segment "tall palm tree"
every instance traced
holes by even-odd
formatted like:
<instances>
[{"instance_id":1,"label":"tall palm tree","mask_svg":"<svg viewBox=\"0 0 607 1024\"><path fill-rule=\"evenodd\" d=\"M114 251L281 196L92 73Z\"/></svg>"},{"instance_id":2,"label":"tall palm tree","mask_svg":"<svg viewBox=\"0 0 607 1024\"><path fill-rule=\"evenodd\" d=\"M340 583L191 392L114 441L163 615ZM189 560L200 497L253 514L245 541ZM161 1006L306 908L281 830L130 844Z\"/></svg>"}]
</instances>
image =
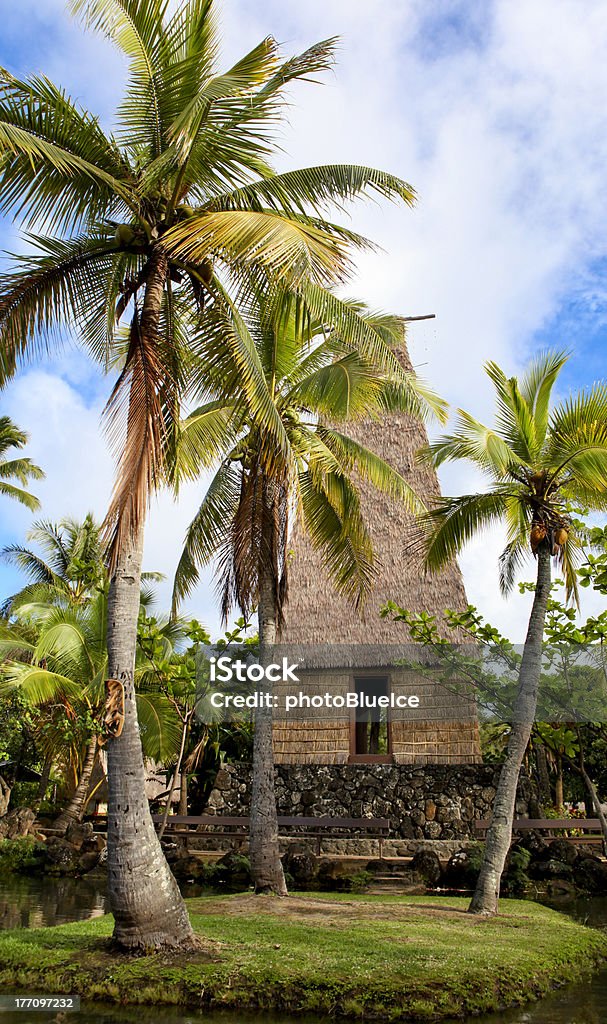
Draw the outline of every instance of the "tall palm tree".
<instances>
[{"instance_id":1,"label":"tall palm tree","mask_svg":"<svg viewBox=\"0 0 607 1024\"><path fill-rule=\"evenodd\" d=\"M424 455L436 467L447 461L466 460L481 470L488 480L488 491L443 499L421 519L427 530L426 562L430 569L439 569L448 563L475 534L501 522L507 529L507 545L500 559L500 586L505 595L511 590L518 568L531 548L537 567L534 597L521 662L514 718L497 790L478 883L470 907L470 912L490 915L497 911L501 877L511 838L515 799L520 769L534 721L542 660L542 645L551 580L551 557L555 557L564 576L569 598L577 600L576 566L582 548L568 513L568 502L580 502L590 509L607 509L607 385L598 384L551 407L552 392L567 357L562 352L540 354L520 380L507 377L493 361L485 365L496 392L496 427L488 428L461 409L455 432L430 445Z\"/></svg>"},{"instance_id":2,"label":"tall palm tree","mask_svg":"<svg viewBox=\"0 0 607 1024\"><path fill-rule=\"evenodd\" d=\"M224 622L235 603L247 619L256 606L258 611L260 663L271 661L271 649L279 635L288 589L288 547L294 522L299 517L314 546L322 551L325 566L337 589L360 607L378 572L361 509L355 476L418 509L422 506L405 480L378 456L336 429L335 424L399 408L420 416L431 406L440 413L443 405L411 374L402 378L389 375L353 350L347 327L300 318L296 300L284 293L262 294L243 316L243 324L253 338L275 411L289 444L286 453L251 420L246 397L239 386L237 367L225 376L225 365L207 375L208 398L184 423L178 468L185 473L197 470L199 452L223 448L220 465L188 530L174 585L175 603L187 595L198 579L199 568L217 557ZM256 891L286 894L277 836L271 709L256 711L250 825L250 861ZM403 343L404 322L401 318L368 314L362 307L350 304L353 313L396 345Z\"/></svg>"},{"instance_id":3,"label":"tall palm tree","mask_svg":"<svg viewBox=\"0 0 607 1024\"><path fill-rule=\"evenodd\" d=\"M274 444L287 450L283 424L276 418L255 351L234 325L235 311L228 286L241 290L258 268L290 284L310 308L320 311L340 304L323 290L348 274L351 250L366 243L359 236L326 220L326 207L369 192L413 202L413 190L397 178L372 168L332 165L275 175L269 162L274 146L273 132L284 105L284 89L294 80L308 78L332 65L334 42L326 40L283 62L273 39L268 37L226 72L217 72L218 41L213 0L186 0L176 7L167 0L70 0L68 7L90 27L104 33L129 60L128 92L118 111L118 135L104 133L97 118L83 110L45 76L35 76L23 81L3 71L0 88L0 211L17 211L40 254L22 259L0 282L0 377L8 378L27 351L53 339L62 325L75 326L79 336L104 366L121 368L106 411L110 435L118 455L117 481L107 520L112 572L109 605L109 675L125 687L125 726L108 747L110 904L115 920L114 940L124 948L190 945L194 939L186 910L162 853L144 797L144 770L134 701L133 676L144 526L150 493L163 481L173 447L180 400L195 362L194 320L204 338L207 316L213 324L216 343L227 347L238 366L253 414ZM376 349L381 340L374 333L367 343Z\"/></svg>"},{"instance_id":4,"label":"tall palm tree","mask_svg":"<svg viewBox=\"0 0 607 1024\"><path fill-rule=\"evenodd\" d=\"M22 449L28 441L28 435L19 429L8 416L1 416L0 421L0 494L13 499L23 504L31 510L36 511L40 506L39 500L25 488L30 480L42 479L44 475L43 471L27 457L7 458L12 449ZM11 481L17 481L20 486Z\"/></svg>"}]
</instances>

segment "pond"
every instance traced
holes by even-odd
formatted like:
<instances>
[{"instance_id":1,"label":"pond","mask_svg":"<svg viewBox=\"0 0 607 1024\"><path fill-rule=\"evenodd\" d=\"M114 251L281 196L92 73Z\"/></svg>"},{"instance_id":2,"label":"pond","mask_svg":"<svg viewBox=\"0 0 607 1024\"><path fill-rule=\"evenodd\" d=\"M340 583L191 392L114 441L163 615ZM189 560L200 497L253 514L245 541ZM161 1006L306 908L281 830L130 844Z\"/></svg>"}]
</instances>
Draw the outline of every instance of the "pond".
<instances>
[{"instance_id":1,"label":"pond","mask_svg":"<svg viewBox=\"0 0 607 1024\"><path fill-rule=\"evenodd\" d=\"M0 877L0 928L51 926L99 916L107 912L103 879L81 879L34 877L8 875ZM475 1019L475 1024L603 1024L607 1019L607 969L603 969L583 984L570 986L531 1006ZM247 1019L253 1024L261 1024L261 1018L229 1014L212 1014L166 1008L124 1008L87 1004L80 1015L68 1015L67 1020L85 1024L203 1024L244 1024ZM551 905L583 922L593 926L607 928L607 898L588 898ZM1 1014L2 1024L39 1024L53 1020L53 1014L19 1012ZM284 1018L270 1018L264 1014L262 1024L295 1024ZM200 895L200 890L188 885L186 895ZM317 1024L310 1019L306 1022L299 1019L298 1024Z\"/></svg>"}]
</instances>

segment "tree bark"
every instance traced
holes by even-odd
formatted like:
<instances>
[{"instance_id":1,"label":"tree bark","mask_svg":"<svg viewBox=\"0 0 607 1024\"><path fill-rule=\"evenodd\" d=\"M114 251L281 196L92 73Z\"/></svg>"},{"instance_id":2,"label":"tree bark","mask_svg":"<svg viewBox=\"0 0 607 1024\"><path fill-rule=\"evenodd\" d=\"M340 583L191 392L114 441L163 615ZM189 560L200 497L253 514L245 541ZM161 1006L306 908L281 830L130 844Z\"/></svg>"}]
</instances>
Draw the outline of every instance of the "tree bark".
<instances>
[{"instance_id":1,"label":"tree bark","mask_svg":"<svg viewBox=\"0 0 607 1024\"><path fill-rule=\"evenodd\" d=\"M550 781L545 747L541 739L537 738L533 742L537 772L540 801L542 805L547 806L552 803L552 793Z\"/></svg>"},{"instance_id":2,"label":"tree bark","mask_svg":"<svg viewBox=\"0 0 607 1024\"><path fill-rule=\"evenodd\" d=\"M51 756L47 756L44 760L41 775L35 800L31 808L38 814L41 804L46 796L50 779L50 775L52 768L53 760Z\"/></svg>"},{"instance_id":3,"label":"tree bark","mask_svg":"<svg viewBox=\"0 0 607 1024\"><path fill-rule=\"evenodd\" d=\"M8 811L12 787L8 784L4 778L0 774L0 817L5 816Z\"/></svg>"},{"instance_id":4,"label":"tree bark","mask_svg":"<svg viewBox=\"0 0 607 1024\"><path fill-rule=\"evenodd\" d=\"M183 723L182 734L179 753L169 789L166 803L160 828L158 832L158 840L162 839L166 828L168 817L171 811L172 801L173 796L181 769L182 762L188 730L188 718ZM178 811L181 815L181 806ZM187 810L182 813L187 814Z\"/></svg>"},{"instance_id":5,"label":"tree bark","mask_svg":"<svg viewBox=\"0 0 607 1024\"><path fill-rule=\"evenodd\" d=\"M152 948L194 946L196 941L181 894L167 863L153 825L145 789L145 772L135 699L134 674L143 548L143 522L138 532L118 553L108 597L108 677L121 681L125 694L125 717L121 735L107 739L108 807L108 886L110 907L115 923L113 937L118 946L130 950L148 950ZM168 263L165 255L159 248L150 258L148 275L140 325L141 331L155 340L159 323Z\"/></svg>"},{"instance_id":6,"label":"tree bark","mask_svg":"<svg viewBox=\"0 0 607 1024\"><path fill-rule=\"evenodd\" d=\"M582 765L580 771L590 797L591 803L600 823L603 839L602 838L603 854L607 856L607 819L602 809L597 791L591 779Z\"/></svg>"},{"instance_id":7,"label":"tree bark","mask_svg":"<svg viewBox=\"0 0 607 1024\"><path fill-rule=\"evenodd\" d=\"M185 905L165 858L152 821L145 789L145 770L137 716L134 682L134 670L143 540L142 532L130 550L120 553L110 588L108 607L108 649L110 678L121 680L125 693L125 718L121 736L109 738L107 746L108 808L108 885L110 907L115 919L113 938L122 948L144 950L193 944L193 933Z\"/></svg>"},{"instance_id":8,"label":"tree bark","mask_svg":"<svg viewBox=\"0 0 607 1024\"><path fill-rule=\"evenodd\" d=\"M65 832L71 824L81 822L87 806L89 789L97 755L98 745L98 736L93 736L88 742L77 786L73 795L67 806L54 822L54 828Z\"/></svg>"},{"instance_id":9,"label":"tree bark","mask_svg":"<svg viewBox=\"0 0 607 1024\"><path fill-rule=\"evenodd\" d=\"M250 818L249 853L252 879L257 893L273 893L280 896L288 895L279 849L274 770L272 708L256 708L253 750L253 764ZM268 663L277 634L277 613L272 572L263 564L260 568L260 591L258 608L260 664L264 665ZM263 681L263 691L271 695L273 688L271 681Z\"/></svg>"},{"instance_id":10,"label":"tree bark","mask_svg":"<svg viewBox=\"0 0 607 1024\"><path fill-rule=\"evenodd\" d=\"M562 812L564 808L564 784L563 769L562 756L557 753L556 758L556 769L555 792L555 803L556 809L560 812Z\"/></svg>"},{"instance_id":11,"label":"tree bark","mask_svg":"<svg viewBox=\"0 0 607 1024\"><path fill-rule=\"evenodd\" d=\"M589 794L592 806L599 820L603 838L603 854L607 856L607 819L602 809L599 796L592 780L586 770L585 764L584 747L581 732L578 725L576 729L578 738L579 750L578 763L576 766L581 775L587 790Z\"/></svg>"},{"instance_id":12,"label":"tree bark","mask_svg":"<svg viewBox=\"0 0 607 1024\"><path fill-rule=\"evenodd\" d=\"M187 773L184 769L181 774L180 785L180 790L179 813L182 816L187 816L188 812L188 782Z\"/></svg>"},{"instance_id":13,"label":"tree bark","mask_svg":"<svg viewBox=\"0 0 607 1024\"><path fill-rule=\"evenodd\" d=\"M516 703L505 760L501 770L494 803L491 823L487 833L483 860L475 891L469 908L470 913L489 915L497 914L501 877L511 841L516 796L520 770L530 737L535 716L541 671L543 639L547 605L550 592L551 574L550 552L547 543L543 542L537 551L537 575L535 592L520 669Z\"/></svg>"}]
</instances>

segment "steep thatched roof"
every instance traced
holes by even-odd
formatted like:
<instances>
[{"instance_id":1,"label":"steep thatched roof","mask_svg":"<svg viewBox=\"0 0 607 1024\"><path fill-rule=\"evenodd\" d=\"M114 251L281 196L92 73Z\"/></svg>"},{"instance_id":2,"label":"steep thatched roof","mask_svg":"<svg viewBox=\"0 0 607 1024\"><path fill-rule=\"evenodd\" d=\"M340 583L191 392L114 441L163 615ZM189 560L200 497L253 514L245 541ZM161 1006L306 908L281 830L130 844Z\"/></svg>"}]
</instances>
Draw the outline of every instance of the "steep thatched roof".
<instances>
[{"instance_id":1,"label":"steep thatched roof","mask_svg":"<svg viewBox=\"0 0 607 1024\"><path fill-rule=\"evenodd\" d=\"M422 568L421 535L414 518L400 503L386 497L364 484L361 488L363 507L382 573L361 617L346 600L337 595L323 567L321 558L298 528L294 532L289 580L289 595L280 642L291 644L402 644L409 640L405 625L379 617L380 607L390 599L415 612L427 611L440 614L445 608L463 609L467 603L461 572L455 563L439 574L426 574ZM392 414L378 421L366 421L347 425L344 432L376 452L402 474L427 504L440 495L439 483L434 469L416 463L416 452L428 441L424 425L410 416ZM408 354L404 350L398 353L402 364L411 370Z\"/></svg>"}]
</instances>

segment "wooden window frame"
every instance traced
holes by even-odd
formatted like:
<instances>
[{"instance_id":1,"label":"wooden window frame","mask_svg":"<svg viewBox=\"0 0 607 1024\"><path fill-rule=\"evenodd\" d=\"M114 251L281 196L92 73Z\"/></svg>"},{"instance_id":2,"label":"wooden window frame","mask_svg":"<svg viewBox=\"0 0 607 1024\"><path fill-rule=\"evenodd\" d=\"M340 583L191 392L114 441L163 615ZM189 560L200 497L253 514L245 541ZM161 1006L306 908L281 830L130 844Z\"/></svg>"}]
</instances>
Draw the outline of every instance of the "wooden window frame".
<instances>
[{"instance_id":1,"label":"wooden window frame","mask_svg":"<svg viewBox=\"0 0 607 1024\"><path fill-rule=\"evenodd\" d=\"M394 758L392 748L392 725L390 708L387 708L387 717L386 721L387 731L387 745L388 749L386 754L356 754L356 708L351 708L350 713L349 736L349 749L348 764L394 764ZM357 690L357 680L385 678L387 695L391 694L391 676L387 673L383 673L375 671L358 672L350 678L350 689Z\"/></svg>"}]
</instances>

